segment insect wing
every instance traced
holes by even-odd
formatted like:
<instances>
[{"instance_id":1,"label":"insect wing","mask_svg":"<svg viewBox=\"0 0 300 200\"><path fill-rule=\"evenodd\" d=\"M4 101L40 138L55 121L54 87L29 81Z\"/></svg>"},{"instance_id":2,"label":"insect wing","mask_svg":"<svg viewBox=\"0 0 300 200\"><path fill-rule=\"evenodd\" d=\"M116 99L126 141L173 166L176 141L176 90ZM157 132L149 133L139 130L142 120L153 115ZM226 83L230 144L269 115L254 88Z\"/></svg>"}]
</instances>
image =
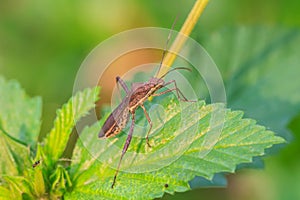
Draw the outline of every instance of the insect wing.
<instances>
[{"instance_id":1,"label":"insect wing","mask_svg":"<svg viewBox=\"0 0 300 200\"><path fill-rule=\"evenodd\" d=\"M129 100L129 99L125 97L118 107L116 107L106 120L101 129L98 135L99 138L106 138L111 137L117 134L121 131L121 129L125 127L128 120L129 114L128 106Z\"/></svg>"}]
</instances>

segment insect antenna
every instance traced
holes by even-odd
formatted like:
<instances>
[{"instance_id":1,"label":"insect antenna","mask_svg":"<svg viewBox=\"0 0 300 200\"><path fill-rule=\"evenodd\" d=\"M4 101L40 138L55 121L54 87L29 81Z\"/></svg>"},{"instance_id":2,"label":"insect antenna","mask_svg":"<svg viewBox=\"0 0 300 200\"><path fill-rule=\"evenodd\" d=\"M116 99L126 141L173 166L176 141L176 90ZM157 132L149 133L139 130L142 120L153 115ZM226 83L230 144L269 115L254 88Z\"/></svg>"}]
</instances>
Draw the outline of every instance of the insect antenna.
<instances>
[{"instance_id":1,"label":"insect antenna","mask_svg":"<svg viewBox=\"0 0 300 200\"><path fill-rule=\"evenodd\" d=\"M177 15L173 23L170 31L166 42L164 51L163 52L161 61L157 72L155 77L157 77L159 73L160 69L161 71L162 66L167 50L168 46L172 33L172 32L174 29L174 27L177 21L178 17L178 15Z\"/></svg>"},{"instance_id":2,"label":"insect antenna","mask_svg":"<svg viewBox=\"0 0 300 200\"><path fill-rule=\"evenodd\" d=\"M175 68L174 68L170 70L163 75L158 79L160 79L164 78L167 74L173 71L181 69L191 71L189 72L193 71L189 68L183 67L177 67Z\"/></svg>"}]
</instances>

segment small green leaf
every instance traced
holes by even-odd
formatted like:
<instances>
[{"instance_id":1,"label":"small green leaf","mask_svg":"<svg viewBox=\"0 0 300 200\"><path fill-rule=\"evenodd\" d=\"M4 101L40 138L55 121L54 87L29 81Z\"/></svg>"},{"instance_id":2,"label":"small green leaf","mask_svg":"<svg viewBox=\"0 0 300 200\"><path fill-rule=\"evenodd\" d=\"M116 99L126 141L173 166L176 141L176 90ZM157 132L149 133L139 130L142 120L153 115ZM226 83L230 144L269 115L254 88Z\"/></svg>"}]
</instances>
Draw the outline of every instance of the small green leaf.
<instances>
[{"instance_id":1,"label":"small green leaf","mask_svg":"<svg viewBox=\"0 0 300 200\"><path fill-rule=\"evenodd\" d=\"M70 183L70 178L68 173L65 168L61 167L63 166L58 165L58 166L54 172L50 177L50 182L52 183L51 187L50 196L58 198L59 197L61 197L66 191L68 187L69 189L72 185L71 181Z\"/></svg>"},{"instance_id":2,"label":"small green leaf","mask_svg":"<svg viewBox=\"0 0 300 200\"><path fill-rule=\"evenodd\" d=\"M96 124L83 130L74 152L74 162L71 167L71 174L75 185L74 190L66 195L66 199L82 198L87 195L91 199L148 199L159 198L165 193L183 192L191 189L188 182L196 176L201 176L211 180L215 173L224 172L234 172L237 164L250 162L254 156L264 156L264 150L275 144L285 142L282 138L275 136L273 132L267 130L263 127L256 124L254 120L242 118L243 113L239 111L231 111L220 104L205 105L203 101L185 104L181 107L174 98L168 97L151 103L160 103L165 109L166 122L162 125L157 118L152 118L154 124L150 140L152 148L147 148L144 139L134 137L121 165L121 169L114 189L110 189L115 171L111 166L116 167L127 135L123 133L115 138L100 140L96 139L100 126ZM222 125L221 133L215 137L216 141L212 142L210 136ZM147 130L136 128L134 135L143 136ZM144 119L139 112L135 119L142 119L137 125L146 124ZM224 113L225 118L224 125L222 116ZM104 124L103 118L100 124Z\"/></svg>"},{"instance_id":3,"label":"small green leaf","mask_svg":"<svg viewBox=\"0 0 300 200\"><path fill-rule=\"evenodd\" d=\"M26 146L16 140L3 130L1 124L0 125L0 150L1 154L0 159L0 175L4 174L9 175L19 175L23 174L24 170L29 167L31 166L30 159L30 151L29 147Z\"/></svg>"},{"instance_id":4,"label":"small green leaf","mask_svg":"<svg viewBox=\"0 0 300 200\"><path fill-rule=\"evenodd\" d=\"M42 102L40 97L31 98L26 95L24 91L16 81L7 81L2 77L0 75L0 120L2 123L3 129L7 132L13 137L24 142L25 143L34 146L36 142L40 129L40 120L42 108Z\"/></svg>"},{"instance_id":5,"label":"small green leaf","mask_svg":"<svg viewBox=\"0 0 300 200\"><path fill-rule=\"evenodd\" d=\"M25 178L20 176L8 176L4 175L6 176L2 176L2 178L5 184L10 191L10 195L12 198L13 199L22 199L23 195L24 195L30 199L34 199L34 198L31 194L30 186L30 182Z\"/></svg>"},{"instance_id":6,"label":"small green leaf","mask_svg":"<svg viewBox=\"0 0 300 200\"><path fill-rule=\"evenodd\" d=\"M32 165L30 157L30 144L35 146L40 127L41 105L41 100L39 97L33 98L28 97L17 82L13 81L6 81L0 76L0 105L1 103L0 112L0 149L1 153L0 160L0 173L1 183L4 186L0 189L3 193L7 188L10 192L6 195L0 194L0 199L6 199L8 196L11 199L34 199L31 193L30 181L25 178L28 169L30 169ZM24 177L19 176L24 174Z\"/></svg>"},{"instance_id":7,"label":"small green leaf","mask_svg":"<svg viewBox=\"0 0 300 200\"><path fill-rule=\"evenodd\" d=\"M87 89L82 92L79 92L66 103L61 109L57 111L57 116L54 122L54 126L50 133L45 140L44 150L46 158L44 160L47 164L51 164L56 163L61 156L64 151L71 132L76 122L81 118L87 114L89 110L95 106L95 102L98 98L100 89L97 87L93 89Z\"/></svg>"},{"instance_id":8,"label":"small green leaf","mask_svg":"<svg viewBox=\"0 0 300 200\"><path fill-rule=\"evenodd\" d=\"M36 196L42 196L44 195L46 191L44 177L43 179L43 174L42 170L39 166L35 168L33 174L34 172L33 177L33 187L35 191Z\"/></svg>"},{"instance_id":9,"label":"small green leaf","mask_svg":"<svg viewBox=\"0 0 300 200\"><path fill-rule=\"evenodd\" d=\"M7 188L0 185L0 199L5 200L11 200L12 198L11 191Z\"/></svg>"}]
</instances>

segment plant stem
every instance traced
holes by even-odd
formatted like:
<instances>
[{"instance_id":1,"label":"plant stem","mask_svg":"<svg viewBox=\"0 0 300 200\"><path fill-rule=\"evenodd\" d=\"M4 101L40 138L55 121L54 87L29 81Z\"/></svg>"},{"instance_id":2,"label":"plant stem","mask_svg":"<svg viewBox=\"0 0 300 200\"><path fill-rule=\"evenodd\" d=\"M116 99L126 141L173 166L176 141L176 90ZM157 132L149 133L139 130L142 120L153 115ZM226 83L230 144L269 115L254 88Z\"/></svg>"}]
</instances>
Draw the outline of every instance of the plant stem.
<instances>
[{"instance_id":1,"label":"plant stem","mask_svg":"<svg viewBox=\"0 0 300 200\"><path fill-rule=\"evenodd\" d=\"M181 49L183 45L187 39L197 22L199 18L203 12L209 1L210 0L197 0L194 5L183 25L180 31L171 47L163 61L162 66L163 66L160 70L157 76L157 77L161 77L162 75L166 73L173 63L177 55L177 54Z\"/></svg>"}]
</instances>

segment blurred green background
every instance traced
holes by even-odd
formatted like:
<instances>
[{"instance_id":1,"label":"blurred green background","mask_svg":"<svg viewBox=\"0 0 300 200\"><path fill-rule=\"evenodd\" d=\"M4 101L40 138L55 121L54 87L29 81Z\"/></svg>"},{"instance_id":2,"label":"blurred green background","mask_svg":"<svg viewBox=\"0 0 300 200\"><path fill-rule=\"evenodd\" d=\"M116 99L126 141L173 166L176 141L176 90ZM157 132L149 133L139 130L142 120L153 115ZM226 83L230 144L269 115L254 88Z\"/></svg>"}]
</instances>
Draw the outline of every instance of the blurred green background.
<instances>
[{"instance_id":1,"label":"blurred green background","mask_svg":"<svg viewBox=\"0 0 300 200\"><path fill-rule=\"evenodd\" d=\"M182 1L163 0L141 1L135 0L125 1L117 0L103 1L89 0L74 0L70 1L47 0L43 1L33 0L0 0L0 74L6 78L18 80L30 96L42 96L43 102L42 133L46 132L51 128L56 110L72 95L73 83L77 71L82 61L93 48L102 41L119 32L138 27L153 26L169 28L178 12L180 16L175 29L178 30L195 1L190 0ZM281 127L272 127L262 115L251 113L251 110L244 109L246 116L251 116L270 129L277 131L287 128L293 135L285 135L290 144L276 154L265 158L265 170L241 170L235 175L228 175L228 188L201 188L173 196L167 194L163 199L270 199L300 199L300 162L298 157L300 153L300 101L296 97L289 111L283 113L279 108L276 114L286 120ZM270 37L277 32L275 26L288 31L290 30L297 35L300 24L300 0L267 0L263 1L253 0L225 0L219 1L211 0L207 8L190 36L201 42L209 41L214 44L214 37L209 37L220 30L225 30L229 27L250 26L259 26L258 32L266 28ZM232 48L225 45L216 50L208 43L208 51L221 69L224 79L233 80L227 77L232 76L225 63L214 57L219 55L229 55L227 59L234 58L235 52L231 52ZM286 55L299 54L296 50L300 45L299 39L291 42L294 48L289 48ZM299 86L300 80L282 80L288 88L292 85ZM286 107L285 102L277 101L271 102L276 108ZM242 103L236 103L229 101L229 107L243 109ZM255 45L256 37L251 41L246 41ZM287 100L291 94L287 93L283 94ZM285 59L280 66L285 70ZM299 66L299 61L288 65ZM114 77L107 77L107 79L114 79ZM287 34L287 38L293 36ZM265 45L260 43L256 45Z\"/></svg>"}]
</instances>

